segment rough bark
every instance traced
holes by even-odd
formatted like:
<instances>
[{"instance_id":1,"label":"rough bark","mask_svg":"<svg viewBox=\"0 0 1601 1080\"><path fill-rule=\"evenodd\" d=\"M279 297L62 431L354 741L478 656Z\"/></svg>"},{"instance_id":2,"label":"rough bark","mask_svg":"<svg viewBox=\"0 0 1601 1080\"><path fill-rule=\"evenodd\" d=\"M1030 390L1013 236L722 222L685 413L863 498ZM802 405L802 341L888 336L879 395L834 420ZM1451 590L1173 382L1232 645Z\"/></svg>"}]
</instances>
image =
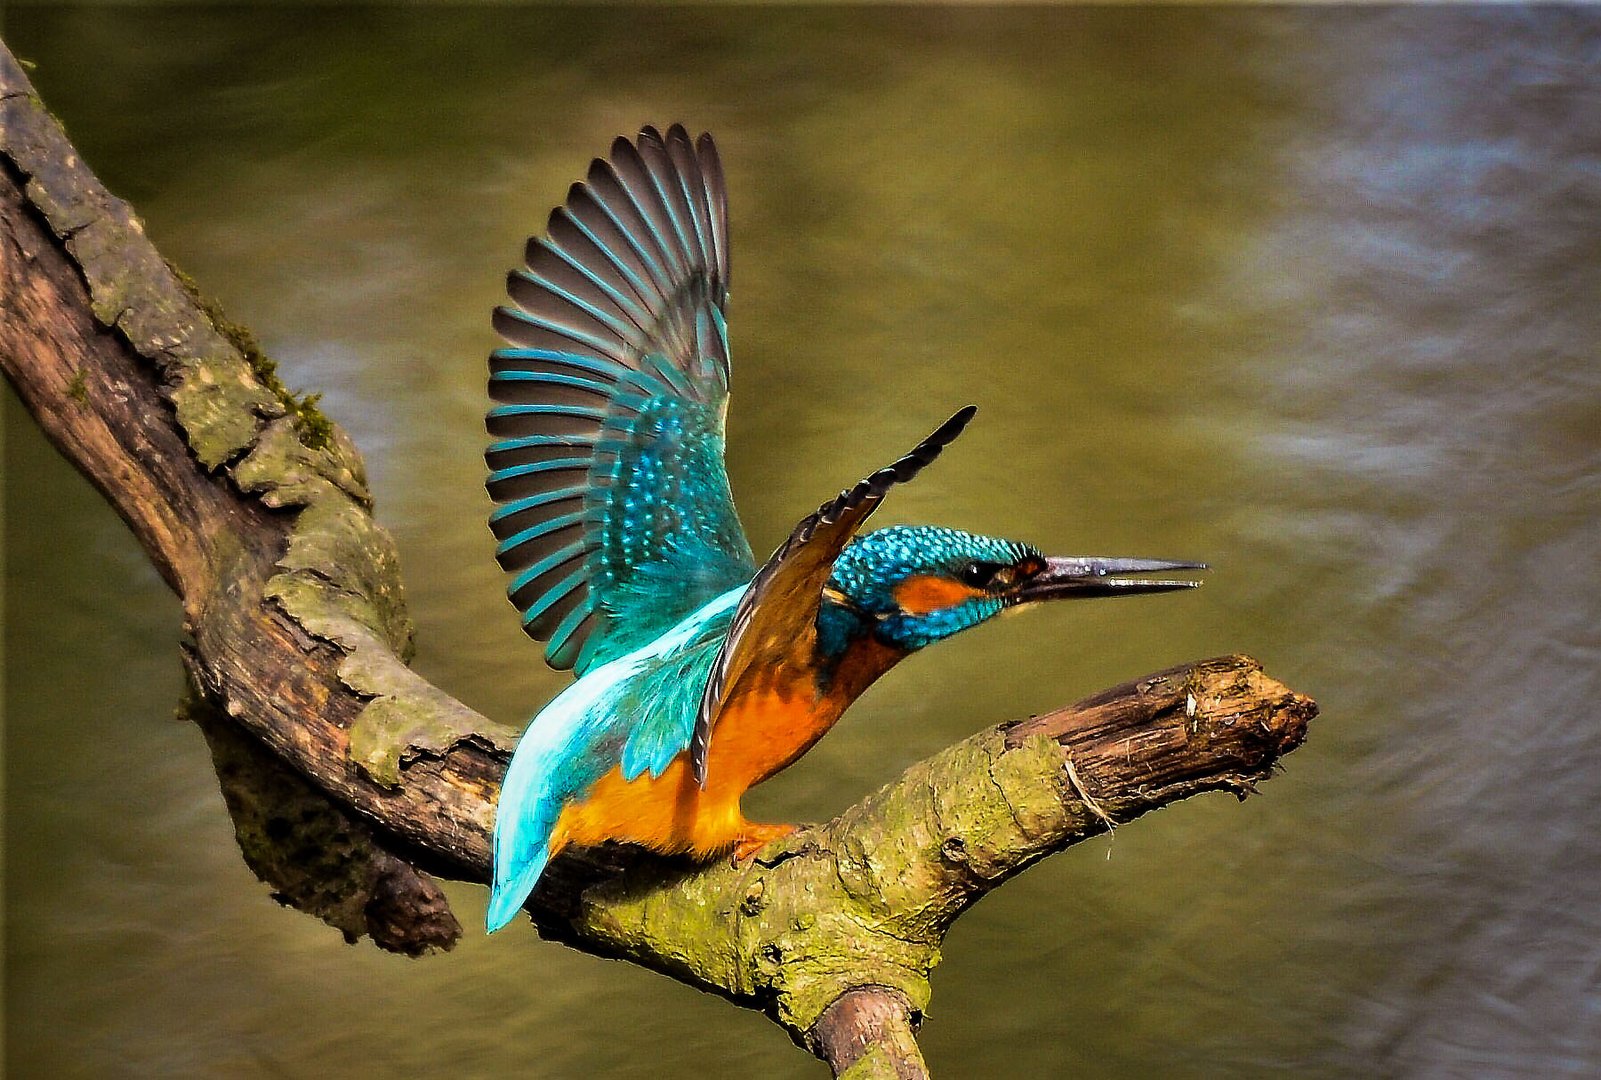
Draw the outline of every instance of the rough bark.
<instances>
[{"instance_id":1,"label":"rough bark","mask_svg":"<svg viewBox=\"0 0 1601 1080\"><path fill-rule=\"evenodd\" d=\"M248 333L229 323L156 253L127 205L109 195L83 164L8 52L0 53L0 363L43 430L120 512L184 605L186 663L196 687L229 718L204 722L247 856L286 896L353 934L365 932L403 952L448 945L457 932L440 893L418 866L479 882L487 879L493 802L516 733L471 711L406 667L412 640L393 542L373 518L360 455L338 428L284 389ZM529 907L541 932L593 952L624 957L768 1014L842 1076L926 1076L914 1039L945 930L974 900L1043 856L1172 801L1211 789L1248 793L1304 735L1316 705L1265 675L1256 661L1235 655L1186 665L1127 684L1043 717L987 729L920 764L830 822L803 831L744 866L687 867L618 848L561 857ZM287 842L273 833L274 800L329 802L286 847L314 850L335 890L273 868ZM246 752L227 722L263 745L282 775L265 781L232 767Z\"/></svg>"},{"instance_id":2,"label":"rough bark","mask_svg":"<svg viewBox=\"0 0 1601 1080\"><path fill-rule=\"evenodd\" d=\"M462 931L437 883L378 843L371 826L339 806L209 703L195 696L181 712L204 733L242 855L255 876L273 888L273 899L319 918L340 931L351 944L365 935L383 949L413 956L453 947Z\"/></svg>"}]
</instances>

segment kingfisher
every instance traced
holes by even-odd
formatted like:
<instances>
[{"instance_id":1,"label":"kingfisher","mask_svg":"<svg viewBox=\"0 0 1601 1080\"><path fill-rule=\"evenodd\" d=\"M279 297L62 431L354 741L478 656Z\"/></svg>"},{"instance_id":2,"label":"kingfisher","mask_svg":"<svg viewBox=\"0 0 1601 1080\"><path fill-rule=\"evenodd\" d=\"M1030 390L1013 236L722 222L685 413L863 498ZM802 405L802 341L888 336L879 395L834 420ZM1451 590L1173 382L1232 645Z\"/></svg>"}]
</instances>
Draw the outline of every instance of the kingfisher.
<instances>
[{"instance_id":1,"label":"kingfisher","mask_svg":"<svg viewBox=\"0 0 1601 1080\"><path fill-rule=\"evenodd\" d=\"M730 376L727 310L731 258L725 176L713 138L675 126L618 138L550 215L546 236L532 238L492 323L507 345L490 356L487 466L497 561L510 575L508 595L550 666L578 677L533 718L515 749L497 802L488 931L502 928L527 901L551 858L570 845L628 842L664 854L745 860L798 827L746 820L740 797L802 756L873 682L908 655L1010 610L1061 598L1132 595L1190 588L1198 581L1123 576L1206 569L1201 563L1134 558L1048 557L1029 544L930 525L860 530L893 485L910 480L958 436L977 410L963 407L902 457L854 484L804 518L764 564L757 563L735 509L725 465L725 422Z\"/></svg>"}]
</instances>

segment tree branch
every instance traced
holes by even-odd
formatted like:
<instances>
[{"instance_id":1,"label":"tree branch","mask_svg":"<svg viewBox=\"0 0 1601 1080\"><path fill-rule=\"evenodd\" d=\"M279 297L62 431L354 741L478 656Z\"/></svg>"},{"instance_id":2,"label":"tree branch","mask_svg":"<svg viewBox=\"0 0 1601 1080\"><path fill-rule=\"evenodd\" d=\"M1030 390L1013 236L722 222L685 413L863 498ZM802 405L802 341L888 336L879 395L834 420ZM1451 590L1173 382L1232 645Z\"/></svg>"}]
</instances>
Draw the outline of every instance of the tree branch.
<instances>
[{"instance_id":1,"label":"tree branch","mask_svg":"<svg viewBox=\"0 0 1601 1080\"><path fill-rule=\"evenodd\" d=\"M251 865L272 866L261 798L331 797L336 817L319 827L350 888L326 895L303 883L279 888L322 896L320 913L350 934L369 931L403 952L450 944L457 932L436 886L406 862L475 881L487 880L494 799L516 732L476 714L407 668L411 638L393 542L373 519L360 454L339 429L285 390L248 333L228 322L158 255L127 205L108 194L81 161L10 55L0 48L0 362L46 434L120 512L184 605L186 665L197 688L291 771L269 784L229 780L236 749L220 720L205 723ZM1266 676L1253 659L1236 656L1189 664L1127 684L1043 717L985 730L920 764L827 824L804 830L747 865L694 867L616 848L558 858L530 906L541 932L592 952L624 957L768 1014L842 1076L926 1076L914 1037L945 931L974 900L1042 857L1169 802L1211 789L1248 793L1303 736L1317 706Z\"/></svg>"}]
</instances>

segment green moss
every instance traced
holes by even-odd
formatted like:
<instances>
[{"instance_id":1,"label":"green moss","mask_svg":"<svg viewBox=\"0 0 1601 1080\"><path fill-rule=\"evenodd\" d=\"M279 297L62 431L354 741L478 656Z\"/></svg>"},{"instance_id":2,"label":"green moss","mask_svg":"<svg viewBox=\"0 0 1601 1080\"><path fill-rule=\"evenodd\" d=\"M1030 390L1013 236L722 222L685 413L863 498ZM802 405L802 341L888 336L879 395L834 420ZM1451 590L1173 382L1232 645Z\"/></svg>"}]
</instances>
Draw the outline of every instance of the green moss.
<instances>
[{"instance_id":1,"label":"green moss","mask_svg":"<svg viewBox=\"0 0 1601 1080\"><path fill-rule=\"evenodd\" d=\"M247 362L258 379L278 400L293 419L296 432L301 442L310 449L326 449L332 444L333 425L317 406L322 394L298 394L287 386L278 374L277 363L266 354L249 328L228 318L219 304L202 293L192 277L168 260L167 264L175 277L205 314L215 329L234 345Z\"/></svg>"},{"instance_id":2,"label":"green moss","mask_svg":"<svg viewBox=\"0 0 1601 1080\"><path fill-rule=\"evenodd\" d=\"M888 1051L882 1046L876 1044L869 1047L841 1076L840 1080L894 1080L903 1075L898 1070Z\"/></svg>"},{"instance_id":3,"label":"green moss","mask_svg":"<svg viewBox=\"0 0 1601 1080\"><path fill-rule=\"evenodd\" d=\"M319 393L303 394L287 405L294 420L296 430L303 444L312 449L324 449L331 446L333 435L333 424L316 406L323 395Z\"/></svg>"},{"instance_id":4,"label":"green moss","mask_svg":"<svg viewBox=\"0 0 1601 1080\"><path fill-rule=\"evenodd\" d=\"M67 395L71 398L81 407L87 404L87 393L84 370L79 368L69 383L67 389Z\"/></svg>"}]
</instances>

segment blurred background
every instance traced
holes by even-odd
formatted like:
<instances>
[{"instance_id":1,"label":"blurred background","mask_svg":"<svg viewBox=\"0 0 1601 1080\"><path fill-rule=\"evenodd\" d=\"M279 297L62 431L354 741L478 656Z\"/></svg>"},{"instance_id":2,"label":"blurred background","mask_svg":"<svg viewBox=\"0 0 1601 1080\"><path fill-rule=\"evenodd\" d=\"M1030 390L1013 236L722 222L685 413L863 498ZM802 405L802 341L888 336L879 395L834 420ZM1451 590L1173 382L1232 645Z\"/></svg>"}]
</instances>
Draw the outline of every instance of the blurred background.
<instances>
[{"instance_id":1,"label":"blurred background","mask_svg":"<svg viewBox=\"0 0 1601 1080\"><path fill-rule=\"evenodd\" d=\"M1577 9L747 10L47 7L10 4L0 29L94 170L142 214L157 245L261 338L291 385L316 391L365 452L383 522L400 541L423 673L488 716L520 724L565 682L521 635L492 558L481 457L489 312L524 241L613 135L678 120L716 133L730 177L733 236L731 482L759 554L824 497L901 451L959 404L981 407L970 434L877 519L941 523L1027 539L1051 551L1203 558L1215 568L1199 593L1057 607L990 626L915 658L873 690L810 755L756 794L753 815L821 820L968 732L1191 658L1244 650L1323 706L1308 745L1249 803L1216 794L1168 809L1037 866L968 913L948 940L923 1043L936 1076L1580 1076L1601 1070L1601 14ZM484 939L480 887L446 884L468 934L455 952L414 962L385 954L276 904L241 862L201 733L180 721L179 609L119 521L45 442L5 390L6 1061L13 1076L821 1076L766 1020L657 976L541 942L525 925Z\"/></svg>"}]
</instances>

